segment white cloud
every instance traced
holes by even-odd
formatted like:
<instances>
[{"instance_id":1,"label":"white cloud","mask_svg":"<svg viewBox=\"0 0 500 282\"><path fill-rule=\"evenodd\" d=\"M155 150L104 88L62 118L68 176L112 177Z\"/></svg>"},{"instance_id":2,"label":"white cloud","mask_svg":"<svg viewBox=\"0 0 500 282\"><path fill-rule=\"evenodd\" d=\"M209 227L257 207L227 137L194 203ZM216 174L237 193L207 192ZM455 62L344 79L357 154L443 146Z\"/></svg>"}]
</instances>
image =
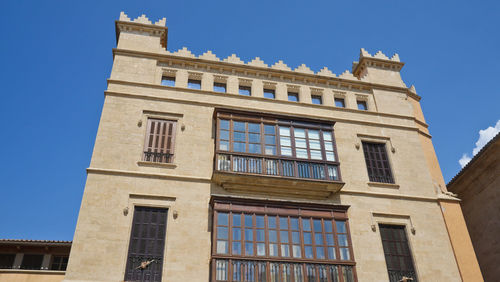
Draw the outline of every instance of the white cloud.
<instances>
[{"instance_id":1,"label":"white cloud","mask_svg":"<svg viewBox=\"0 0 500 282\"><path fill-rule=\"evenodd\" d=\"M479 130L479 138L475 144L476 145L473 149L472 152L472 156L475 156L488 142L500 132L500 121L499 119L494 127L489 127L483 130ZM462 168L473 158L466 153L462 154L462 158L458 161Z\"/></svg>"}]
</instances>

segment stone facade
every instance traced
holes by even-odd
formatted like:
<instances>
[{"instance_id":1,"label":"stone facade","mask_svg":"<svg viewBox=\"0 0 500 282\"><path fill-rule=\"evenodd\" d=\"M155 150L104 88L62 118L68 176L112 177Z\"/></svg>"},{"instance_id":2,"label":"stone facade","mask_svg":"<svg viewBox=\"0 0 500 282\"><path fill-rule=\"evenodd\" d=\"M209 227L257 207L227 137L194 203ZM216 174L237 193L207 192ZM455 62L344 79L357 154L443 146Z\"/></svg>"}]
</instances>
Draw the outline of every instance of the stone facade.
<instances>
[{"instance_id":1,"label":"stone facade","mask_svg":"<svg viewBox=\"0 0 500 282\"><path fill-rule=\"evenodd\" d=\"M465 219L479 263L485 281L496 281L500 275L500 269L497 262L500 261L500 243L498 236L500 228L500 134L498 134L468 163L458 175L448 183L448 187L449 191L456 193L461 200L461 205Z\"/></svg>"},{"instance_id":2,"label":"stone facade","mask_svg":"<svg viewBox=\"0 0 500 282\"><path fill-rule=\"evenodd\" d=\"M303 64L293 70L281 61L270 66L257 58L246 64L235 55L222 60L210 51L196 57L186 48L173 52L166 51L167 31L164 18L153 25L144 15L133 21L123 13L116 23L118 43L114 53L114 64L105 94L105 99L77 225L65 281L124 281L134 207L139 206L168 207L162 281L211 281L213 213L210 202L213 195L249 199L263 199L293 203L324 204L348 207L349 226L357 281L388 281L388 274L378 224L396 224L405 226L417 277L421 281L483 281L469 241L454 243L453 237L464 235L448 233L446 218L461 216L461 210L442 209L442 202L458 206L458 199L447 193L415 89L404 84L399 72L404 65L397 54L390 58L380 52L373 55L362 49L359 61L354 63L352 72L346 71L337 76L326 68L316 73ZM283 180L280 185L298 189L311 186L309 191L286 194L286 189L274 191L272 186L253 190L257 184L246 183L248 189L230 189L215 178L214 160L217 130L214 114L218 109L222 109L322 121L334 124L336 146L342 179L334 183L336 188L329 189L331 183ZM167 119L176 123L174 157L171 163L144 162L142 157L147 127L148 118ZM371 182L368 177L362 145L363 140L385 144L395 184ZM225 82L227 91L223 93L212 91L214 82ZM175 77L175 87L161 85L162 76ZM251 96L238 95L238 85L250 86ZM188 79L202 80L200 89L188 89ZM299 103L287 101L287 91L298 92ZM275 90L275 99L264 98L263 88ZM345 108L335 107L333 98L344 98ZM322 105L312 104L311 95L321 95ZM366 102L367 110L357 110L358 101ZM233 179L242 181L237 174Z\"/></svg>"}]
</instances>

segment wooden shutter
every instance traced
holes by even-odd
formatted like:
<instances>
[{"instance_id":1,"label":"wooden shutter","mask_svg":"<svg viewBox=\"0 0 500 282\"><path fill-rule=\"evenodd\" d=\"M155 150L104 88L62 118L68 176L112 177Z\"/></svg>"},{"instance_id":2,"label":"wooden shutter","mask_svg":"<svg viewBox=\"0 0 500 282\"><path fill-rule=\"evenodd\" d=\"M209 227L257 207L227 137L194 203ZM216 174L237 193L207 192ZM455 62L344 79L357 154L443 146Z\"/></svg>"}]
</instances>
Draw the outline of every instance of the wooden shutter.
<instances>
[{"instance_id":1,"label":"wooden shutter","mask_svg":"<svg viewBox=\"0 0 500 282\"><path fill-rule=\"evenodd\" d=\"M148 123L147 127L146 138L144 146L144 151L143 160L153 162L168 163L172 162L174 153L174 147L176 123L175 121L162 120L158 119L148 119Z\"/></svg>"},{"instance_id":2,"label":"wooden shutter","mask_svg":"<svg viewBox=\"0 0 500 282\"><path fill-rule=\"evenodd\" d=\"M377 182L390 183L394 183L390 166L386 150L385 144L363 142L363 149L367 168L370 181Z\"/></svg>"},{"instance_id":3,"label":"wooden shutter","mask_svg":"<svg viewBox=\"0 0 500 282\"><path fill-rule=\"evenodd\" d=\"M417 282L417 278L415 272L412 258L408 243L404 226L390 225L380 225L379 227L382 240L384 253L390 281L393 282L398 282L405 276L409 278L413 278L412 282Z\"/></svg>"},{"instance_id":4,"label":"wooden shutter","mask_svg":"<svg viewBox=\"0 0 500 282\"><path fill-rule=\"evenodd\" d=\"M135 207L133 220L133 224L130 239L125 276L125 281L145 281L158 282L162 280L163 257L165 244L167 217L167 209L147 207ZM151 262L145 267L141 269L141 263Z\"/></svg>"}]
</instances>

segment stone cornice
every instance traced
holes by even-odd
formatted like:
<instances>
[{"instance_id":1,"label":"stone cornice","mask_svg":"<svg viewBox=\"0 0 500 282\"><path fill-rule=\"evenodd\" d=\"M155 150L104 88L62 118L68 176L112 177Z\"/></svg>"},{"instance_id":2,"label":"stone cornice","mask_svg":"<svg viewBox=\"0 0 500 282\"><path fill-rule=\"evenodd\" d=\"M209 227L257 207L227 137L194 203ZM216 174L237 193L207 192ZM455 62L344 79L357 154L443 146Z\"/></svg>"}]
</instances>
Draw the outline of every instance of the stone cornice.
<instances>
[{"instance_id":1,"label":"stone cornice","mask_svg":"<svg viewBox=\"0 0 500 282\"><path fill-rule=\"evenodd\" d=\"M413 97L418 100L421 100L418 95L410 92L408 88L374 83L360 80L355 77L343 76L350 78L337 77L334 75L327 75L324 69L315 74L298 70L299 68L294 71L289 68L266 67L266 65L260 65L252 64L255 60L247 64L242 63L235 63L235 59L231 62L230 60L223 61L210 59L206 59L206 54L197 57L192 54L186 49L182 49L177 52L173 53L166 51L165 53L151 52L113 48L113 55L124 55L155 59L168 64L191 65L195 68L202 68L226 71L230 73L242 73L246 75L252 74L262 79L273 78L287 79L286 83L314 83L313 87L318 84L322 84L326 86L343 87L351 90L370 91L373 89L377 89L393 91L404 93Z\"/></svg>"},{"instance_id":2,"label":"stone cornice","mask_svg":"<svg viewBox=\"0 0 500 282\"><path fill-rule=\"evenodd\" d=\"M118 43L119 36L122 31L129 31L146 32L152 35L157 36L161 38L160 42L162 47L166 48L167 44L167 38L168 28L164 26L153 25L135 22L124 21L117 20L115 23L116 39Z\"/></svg>"}]
</instances>

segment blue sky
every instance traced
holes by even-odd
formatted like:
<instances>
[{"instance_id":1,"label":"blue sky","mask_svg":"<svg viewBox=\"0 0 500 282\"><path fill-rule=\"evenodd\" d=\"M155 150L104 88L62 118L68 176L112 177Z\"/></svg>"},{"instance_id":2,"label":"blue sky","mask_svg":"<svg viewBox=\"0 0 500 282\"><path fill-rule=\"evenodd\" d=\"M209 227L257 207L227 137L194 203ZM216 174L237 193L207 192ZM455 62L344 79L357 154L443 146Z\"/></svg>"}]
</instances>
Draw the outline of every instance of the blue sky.
<instances>
[{"instance_id":1,"label":"blue sky","mask_svg":"<svg viewBox=\"0 0 500 282\"><path fill-rule=\"evenodd\" d=\"M421 102L446 181L450 180L460 169L458 161L464 153L471 155L481 129L494 128L500 118L499 64L500 58L500 5L498 1L269 1L4 1L0 5L0 54L1 64L0 87L1 91L0 116L3 126L0 142L0 238L72 239L94 142L103 101L103 95L112 65L112 48L116 46L114 24L122 10L134 18L144 13L153 21L166 16L169 30L168 49L172 51L186 46L197 55L211 49L220 59L235 53L246 62L258 56L268 64L281 60L293 68L304 63L316 72L325 66L338 75L351 67L352 61L357 60L361 46L373 54L379 49L391 57L395 51L406 64L401 73L407 85L415 84L417 91L423 98Z\"/></svg>"}]
</instances>

